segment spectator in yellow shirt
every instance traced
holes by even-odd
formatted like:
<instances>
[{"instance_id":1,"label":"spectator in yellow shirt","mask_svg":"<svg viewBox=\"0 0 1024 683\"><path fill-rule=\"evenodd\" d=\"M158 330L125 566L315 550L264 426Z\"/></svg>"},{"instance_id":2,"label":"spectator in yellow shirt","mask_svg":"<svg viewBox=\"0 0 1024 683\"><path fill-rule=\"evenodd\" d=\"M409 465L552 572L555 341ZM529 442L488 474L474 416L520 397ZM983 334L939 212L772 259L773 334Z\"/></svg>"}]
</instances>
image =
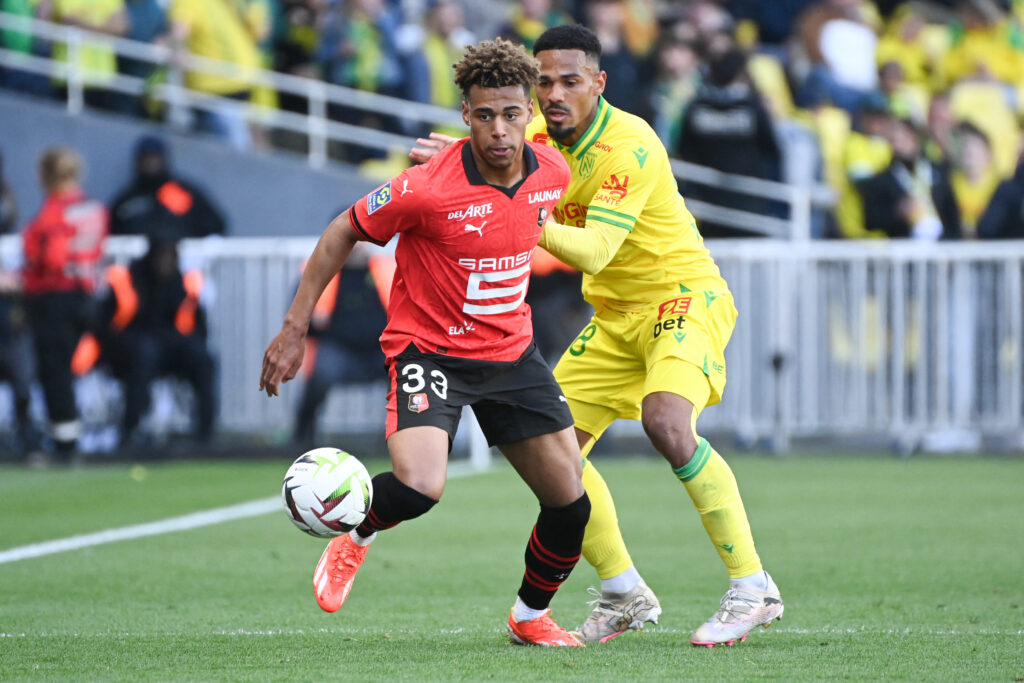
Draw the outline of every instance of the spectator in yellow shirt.
<instances>
[{"instance_id":1,"label":"spectator in yellow shirt","mask_svg":"<svg viewBox=\"0 0 1024 683\"><path fill-rule=\"evenodd\" d=\"M886 30L879 40L875 55L880 70L888 63L894 62L900 65L906 82L914 85L927 86L931 85L933 68L930 56L924 42L923 35L927 23L912 4L900 7L889 22Z\"/></svg>"},{"instance_id":2,"label":"spectator in yellow shirt","mask_svg":"<svg viewBox=\"0 0 1024 683\"><path fill-rule=\"evenodd\" d=\"M929 102L927 121L928 139L925 146L926 155L932 162L943 162L948 160L952 154L953 142L953 130L956 123L956 118L953 112L951 97L948 92L941 92L934 95Z\"/></svg>"},{"instance_id":3,"label":"spectator in yellow shirt","mask_svg":"<svg viewBox=\"0 0 1024 683\"><path fill-rule=\"evenodd\" d=\"M845 141L842 158L844 174L837 189L839 197L835 210L836 221L839 233L843 238L854 239L884 237L884 232L865 226L864 209L860 194L855 188L856 184L884 170L891 163L892 151L887 135L892 123L892 117L882 96L876 93L865 98L856 116L853 129Z\"/></svg>"},{"instance_id":4,"label":"spectator in yellow shirt","mask_svg":"<svg viewBox=\"0 0 1024 683\"><path fill-rule=\"evenodd\" d=\"M410 59L410 86L413 99L445 107L457 107L462 97L452 80L452 64L460 59L466 44L473 42L473 35L466 26L463 7L452 0L441 0L432 4L425 18L427 28L418 51ZM457 135L464 135L464 130Z\"/></svg>"},{"instance_id":5,"label":"spectator in yellow shirt","mask_svg":"<svg viewBox=\"0 0 1024 683\"><path fill-rule=\"evenodd\" d=\"M956 151L951 179L952 188L961 214L963 238L973 239L978 237L977 228L979 221L1001 180L993 160L991 145L984 132L971 123L965 121L957 124L954 130Z\"/></svg>"},{"instance_id":6,"label":"spectator in yellow shirt","mask_svg":"<svg viewBox=\"0 0 1024 683\"><path fill-rule=\"evenodd\" d=\"M180 56L183 51L197 56L232 64L239 68L235 74L223 75L194 70L186 71L186 85L190 90L248 103L257 82L255 75L247 70L260 68L261 62L258 44L269 28L269 19L264 3L245 0L172 0L167 13L171 22L172 44ZM206 102L197 109L196 128L226 138L236 148L244 149L251 146L252 136L240 106L222 102Z\"/></svg>"},{"instance_id":7,"label":"spectator in yellow shirt","mask_svg":"<svg viewBox=\"0 0 1024 683\"><path fill-rule=\"evenodd\" d=\"M1016 43L1011 25L999 12L997 8L970 2L960 2L960 9L963 23L962 31L942 62L942 72L948 85L970 78L994 79L1010 84L1018 84L1024 77L1024 53Z\"/></svg>"},{"instance_id":8,"label":"spectator in yellow shirt","mask_svg":"<svg viewBox=\"0 0 1024 683\"><path fill-rule=\"evenodd\" d=\"M127 14L124 0L40 0L36 8L36 16L41 19L60 23L89 31L115 36L124 36L128 28ZM85 88L84 98L87 105L114 111L128 111L131 107L130 99L106 88L117 73L117 58L112 48L96 44L88 40L78 49L74 64L81 72ZM63 43L55 43L53 57L60 61L68 61L68 46Z\"/></svg>"},{"instance_id":9,"label":"spectator in yellow shirt","mask_svg":"<svg viewBox=\"0 0 1024 683\"><path fill-rule=\"evenodd\" d=\"M499 31L500 35L505 38L524 45L527 50L531 50L536 39L547 29L561 24L569 24L573 23L572 17L553 6L552 0L525 0L520 3L508 3L509 18Z\"/></svg>"}]
</instances>

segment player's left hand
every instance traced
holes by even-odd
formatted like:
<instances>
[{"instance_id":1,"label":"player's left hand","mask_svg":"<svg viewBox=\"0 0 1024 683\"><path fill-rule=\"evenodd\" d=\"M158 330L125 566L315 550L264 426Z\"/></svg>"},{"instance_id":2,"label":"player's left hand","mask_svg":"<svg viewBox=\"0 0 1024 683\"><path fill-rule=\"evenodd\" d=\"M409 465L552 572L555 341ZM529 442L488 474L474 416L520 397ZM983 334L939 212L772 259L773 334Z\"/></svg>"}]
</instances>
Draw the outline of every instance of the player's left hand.
<instances>
[{"instance_id":1,"label":"player's left hand","mask_svg":"<svg viewBox=\"0 0 1024 683\"><path fill-rule=\"evenodd\" d=\"M259 387L259 391L266 391L268 397L279 395L279 385L292 379L296 376L302 364L305 348L304 337L284 326L271 342L265 352L263 360Z\"/></svg>"},{"instance_id":2,"label":"player's left hand","mask_svg":"<svg viewBox=\"0 0 1024 683\"><path fill-rule=\"evenodd\" d=\"M458 139L438 132L431 132L428 138L416 138L417 145L410 150L409 157L414 161L421 163L428 161L435 155L448 146L458 141Z\"/></svg>"}]
</instances>

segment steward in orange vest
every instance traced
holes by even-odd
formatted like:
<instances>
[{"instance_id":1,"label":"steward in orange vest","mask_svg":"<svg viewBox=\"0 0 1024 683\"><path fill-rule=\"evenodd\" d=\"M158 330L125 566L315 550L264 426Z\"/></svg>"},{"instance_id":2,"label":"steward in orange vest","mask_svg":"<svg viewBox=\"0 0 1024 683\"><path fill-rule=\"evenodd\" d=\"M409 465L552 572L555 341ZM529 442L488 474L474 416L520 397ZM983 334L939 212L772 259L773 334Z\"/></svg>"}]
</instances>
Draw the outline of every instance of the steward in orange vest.
<instances>
[{"instance_id":1,"label":"steward in orange vest","mask_svg":"<svg viewBox=\"0 0 1024 683\"><path fill-rule=\"evenodd\" d=\"M141 441L136 432L139 423L149 406L150 384L159 377L173 376L188 380L195 392L196 417L194 434L200 441L211 438L215 411L214 398L215 363L206 343L207 326L205 312L200 303L203 276L197 271L182 273L179 269L176 241L158 236L151 239L148 253L128 266L110 266L105 274L110 290L101 305L99 340L102 347L102 358L109 362L114 374L124 382L125 396L123 440Z\"/></svg>"},{"instance_id":2,"label":"steward in orange vest","mask_svg":"<svg viewBox=\"0 0 1024 683\"><path fill-rule=\"evenodd\" d=\"M226 233L226 224L223 215L205 191L197 184L179 176L172 170L168 146L162 138L147 135L139 139L135 148L135 174L131 182L111 202L111 234L136 234L150 236L157 232L169 232L179 238L194 238Z\"/></svg>"}]
</instances>

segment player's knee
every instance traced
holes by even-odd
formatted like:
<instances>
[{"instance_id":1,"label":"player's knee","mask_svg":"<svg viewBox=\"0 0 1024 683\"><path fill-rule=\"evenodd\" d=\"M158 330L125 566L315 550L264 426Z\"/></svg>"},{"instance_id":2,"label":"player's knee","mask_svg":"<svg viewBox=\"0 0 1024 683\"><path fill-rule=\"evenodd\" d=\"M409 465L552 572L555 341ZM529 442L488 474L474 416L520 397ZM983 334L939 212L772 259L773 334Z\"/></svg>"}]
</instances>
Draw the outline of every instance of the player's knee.
<instances>
[{"instance_id":1,"label":"player's knee","mask_svg":"<svg viewBox=\"0 0 1024 683\"><path fill-rule=\"evenodd\" d=\"M642 417L643 428L655 447L665 456L674 467L680 467L690 460L696 451L698 444L698 438L685 416L663 410L645 411Z\"/></svg>"},{"instance_id":2,"label":"player's knee","mask_svg":"<svg viewBox=\"0 0 1024 683\"><path fill-rule=\"evenodd\" d=\"M385 472L373 477L374 492L387 488L387 495L393 506L400 511L400 519L404 520L413 519L426 513L438 502L443 488L435 496L430 492L410 483L404 482L392 472Z\"/></svg>"},{"instance_id":3,"label":"player's knee","mask_svg":"<svg viewBox=\"0 0 1024 683\"><path fill-rule=\"evenodd\" d=\"M435 502L439 502L443 494L445 485L445 478L434 472L403 472L400 477L395 478L410 489Z\"/></svg>"}]
</instances>

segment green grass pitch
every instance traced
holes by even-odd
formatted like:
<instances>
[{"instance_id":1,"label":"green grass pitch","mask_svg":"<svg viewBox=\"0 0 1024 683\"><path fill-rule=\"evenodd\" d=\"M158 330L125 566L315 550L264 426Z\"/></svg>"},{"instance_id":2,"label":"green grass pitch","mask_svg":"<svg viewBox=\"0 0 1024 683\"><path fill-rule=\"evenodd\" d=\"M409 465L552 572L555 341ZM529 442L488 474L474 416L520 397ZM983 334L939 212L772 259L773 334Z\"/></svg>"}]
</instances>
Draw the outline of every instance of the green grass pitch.
<instances>
[{"instance_id":1,"label":"green grass pitch","mask_svg":"<svg viewBox=\"0 0 1024 683\"><path fill-rule=\"evenodd\" d=\"M324 543L300 533L278 512L211 526L0 564L0 680L311 681L422 680L861 680L1024 681L1024 460L971 457L909 459L832 454L783 458L740 456L732 458L762 558L783 591L786 618L734 648L693 648L688 633L713 612L726 586L725 573L681 485L661 461L650 458L596 459L617 498L622 526L636 564L663 603L662 624L586 649L521 648L508 645L503 625L521 578L524 546L537 503L502 461L493 471L451 480L442 502L429 515L382 534L371 550L346 606L334 615L319 611L312 596L311 575ZM0 550L110 528L137 524L276 495L287 462L173 463L141 469L118 466L42 472L0 468ZM593 570L582 561L553 603L555 618L574 627L588 614L586 587L597 583Z\"/></svg>"}]
</instances>

